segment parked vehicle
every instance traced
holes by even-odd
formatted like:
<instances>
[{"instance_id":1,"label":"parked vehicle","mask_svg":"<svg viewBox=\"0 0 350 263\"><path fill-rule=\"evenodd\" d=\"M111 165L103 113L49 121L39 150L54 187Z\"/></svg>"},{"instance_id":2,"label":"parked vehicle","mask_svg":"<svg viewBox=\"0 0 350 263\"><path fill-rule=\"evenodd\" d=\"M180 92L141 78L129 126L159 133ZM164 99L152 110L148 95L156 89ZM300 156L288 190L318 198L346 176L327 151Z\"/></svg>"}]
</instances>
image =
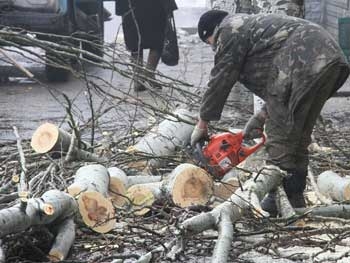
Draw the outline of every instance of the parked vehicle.
<instances>
[{"instance_id":1,"label":"parked vehicle","mask_svg":"<svg viewBox=\"0 0 350 263\"><path fill-rule=\"evenodd\" d=\"M103 0L0 0L0 27L6 26L19 28L34 32L49 33L59 35L69 36L73 35L78 38L82 38L98 44L103 42L104 32L104 22L109 20L110 13L103 8ZM47 64L45 68L48 81L64 81L68 79L69 71L66 69L55 67ZM92 53L98 56L103 56L103 50L102 45L93 45L83 41L80 43L73 42L69 44L78 45L83 49ZM60 40L52 36L40 34L35 34L38 39L56 42ZM46 52L46 58L55 58L55 52ZM85 56L87 59L96 60L96 58Z\"/></svg>"}]
</instances>

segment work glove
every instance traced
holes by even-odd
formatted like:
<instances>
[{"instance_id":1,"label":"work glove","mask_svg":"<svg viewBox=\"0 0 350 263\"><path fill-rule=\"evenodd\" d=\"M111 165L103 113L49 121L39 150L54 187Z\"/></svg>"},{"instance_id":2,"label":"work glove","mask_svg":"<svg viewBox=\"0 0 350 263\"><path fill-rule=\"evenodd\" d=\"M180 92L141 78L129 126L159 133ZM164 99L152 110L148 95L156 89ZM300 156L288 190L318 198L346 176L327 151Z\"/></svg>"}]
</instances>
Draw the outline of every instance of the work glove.
<instances>
[{"instance_id":1,"label":"work glove","mask_svg":"<svg viewBox=\"0 0 350 263\"><path fill-rule=\"evenodd\" d=\"M261 137L264 129L265 119L265 118L261 112L259 112L251 117L246 124L243 130L244 138L248 140L249 140Z\"/></svg>"},{"instance_id":2,"label":"work glove","mask_svg":"<svg viewBox=\"0 0 350 263\"><path fill-rule=\"evenodd\" d=\"M194 147L195 147L196 143L200 141L201 139L205 139L208 138L208 128L206 124L201 126L200 121L195 127L192 133L191 138L191 146Z\"/></svg>"}]
</instances>

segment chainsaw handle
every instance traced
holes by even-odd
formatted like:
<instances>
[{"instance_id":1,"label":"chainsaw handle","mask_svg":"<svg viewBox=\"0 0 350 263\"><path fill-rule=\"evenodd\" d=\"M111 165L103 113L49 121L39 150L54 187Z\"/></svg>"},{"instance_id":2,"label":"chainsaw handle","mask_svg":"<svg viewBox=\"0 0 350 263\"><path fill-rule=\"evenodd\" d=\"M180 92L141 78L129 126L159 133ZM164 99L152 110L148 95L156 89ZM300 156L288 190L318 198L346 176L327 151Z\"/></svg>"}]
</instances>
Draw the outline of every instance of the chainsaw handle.
<instances>
[{"instance_id":1,"label":"chainsaw handle","mask_svg":"<svg viewBox=\"0 0 350 263\"><path fill-rule=\"evenodd\" d=\"M242 161L250 155L256 151L266 142L266 137L264 133L262 133L262 138L261 142L258 143L250 147L248 147L242 146L239 153L239 160Z\"/></svg>"}]
</instances>

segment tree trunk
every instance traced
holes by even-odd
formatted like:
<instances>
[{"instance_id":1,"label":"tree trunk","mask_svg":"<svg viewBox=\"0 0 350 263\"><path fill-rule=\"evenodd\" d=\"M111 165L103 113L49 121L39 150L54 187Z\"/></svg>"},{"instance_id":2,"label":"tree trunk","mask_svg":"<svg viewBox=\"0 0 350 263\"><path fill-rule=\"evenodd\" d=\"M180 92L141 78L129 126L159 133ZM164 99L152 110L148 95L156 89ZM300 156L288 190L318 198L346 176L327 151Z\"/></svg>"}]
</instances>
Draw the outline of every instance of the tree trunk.
<instances>
[{"instance_id":1,"label":"tree trunk","mask_svg":"<svg viewBox=\"0 0 350 263\"><path fill-rule=\"evenodd\" d=\"M339 201L349 201L350 199L350 178L343 178L341 177L337 174L332 171L325 171L318 176L317 181L317 185L321 193L324 194L334 200Z\"/></svg>"},{"instance_id":2,"label":"tree trunk","mask_svg":"<svg viewBox=\"0 0 350 263\"><path fill-rule=\"evenodd\" d=\"M73 196L78 198L79 211L84 223L95 231L101 233L105 233L109 231L114 227L116 220L114 217L114 209L112 203L108 197L109 176L108 171L104 166L97 164L84 166L78 169L74 177L74 183L67 188L68 193Z\"/></svg>"},{"instance_id":3,"label":"tree trunk","mask_svg":"<svg viewBox=\"0 0 350 263\"><path fill-rule=\"evenodd\" d=\"M50 123L44 123L36 129L32 137L31 141L31 145L34 150L38 153L50 153L55 157L63 154L67 154L69 150L72 139L71 135L67 132ZM102 162L107 160L99 157L92 153L78 148L77 146L77 142L74 142L74 146L69 154L71 154L72 159L82 160L96 162ZM86 149L86 143L84 143L85 147Z\"/></svg>"},{"instance_id":4,"label":"tree trunk","mask_svg":"<svg viewBox=\"0 0 350 263\"><path fill-rule=\"evenodd\" d=\"M191 134L195 125L187 122L194 123L195 121L192 113L184 109L177 109L173 114L179 117L177 118L170 116L156 127L152 130L136 144L128 149L128 152L133 153L144 153L156 157L164 157L173 153L177 147L183 147L189 143ZM139 170L146 170L161 166L162 162L156 159L134 162L129 166ZM185 120L186 122L181 121L181 119Z\"/></svg>"}]
</instances>

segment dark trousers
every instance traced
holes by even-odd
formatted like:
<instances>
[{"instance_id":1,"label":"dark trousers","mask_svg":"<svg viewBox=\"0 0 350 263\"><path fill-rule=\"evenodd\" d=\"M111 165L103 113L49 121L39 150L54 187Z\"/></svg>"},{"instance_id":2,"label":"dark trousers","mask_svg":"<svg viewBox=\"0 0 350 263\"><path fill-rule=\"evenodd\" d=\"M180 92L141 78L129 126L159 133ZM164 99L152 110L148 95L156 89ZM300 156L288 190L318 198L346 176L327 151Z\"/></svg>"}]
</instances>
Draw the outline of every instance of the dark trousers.
<instances>
[{"instance_id":1,"label":"dark trousers","mask_svg":"<svg viewBox=\"0 0 350 263\"><path fill-rule=\"evenodd\" d=\"M307 169L309 161L308 152L308 147L311 142L311 135L317 119L325 103L334 91L341 69L336 63L328 69L323 76L316 81L314 86L301 100L294 113L294 117L292 129L287 128L274 120L267 118L265 125L265 130L268 137L268 141L266 145L268 156L267 162L276 165L289 173L288 177L284 179L283 184L288 197L294 193L301 193L304 191L306 184Z\"/></svg>"}]
</instances>

